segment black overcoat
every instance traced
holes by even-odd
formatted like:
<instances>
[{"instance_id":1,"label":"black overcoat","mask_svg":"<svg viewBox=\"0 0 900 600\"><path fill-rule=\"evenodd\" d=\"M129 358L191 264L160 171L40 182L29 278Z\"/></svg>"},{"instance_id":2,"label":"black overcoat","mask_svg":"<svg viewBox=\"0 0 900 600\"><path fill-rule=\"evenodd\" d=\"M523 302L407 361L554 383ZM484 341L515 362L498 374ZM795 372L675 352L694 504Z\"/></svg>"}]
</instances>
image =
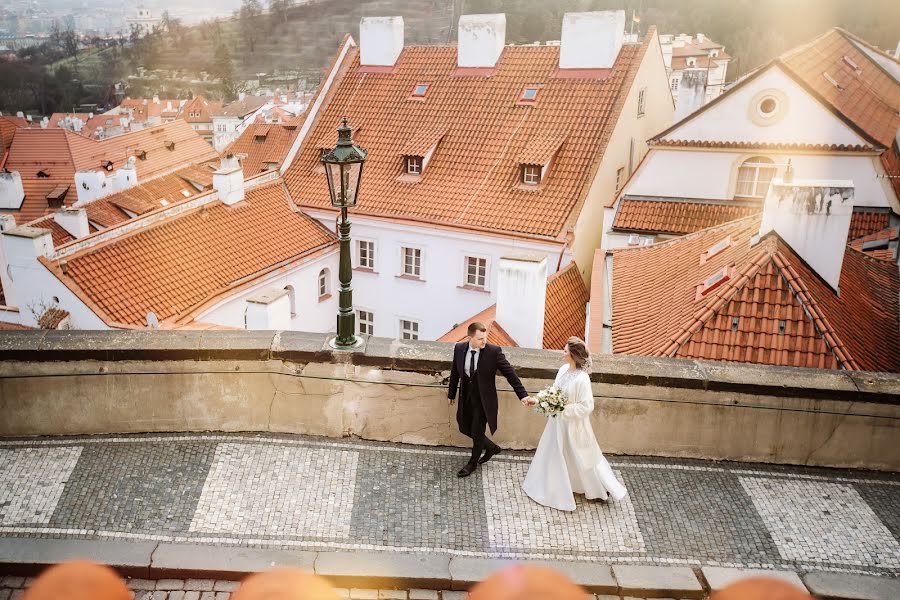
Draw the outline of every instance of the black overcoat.
<instances>
[{"instance_id":1,"label":"black overcoat","mask_svg":"<svg viewBox=\"0 0 900 600\"><path fill-rule=\"evenodd\" d=\"M477 365L478 388L485 414L492 434L496 431L498 420L498 404L495 378L499 371L507 380L520 400L529 395L499 346L486 344L479 354ZM466 374L464 361L468 359L468 340L455 345L449 385L448 398L455 399L459 388L460 394L457 410L457 420L460 432L471 437L470 431L472 416L466 398L470 380Z\"/></svg>"}]
</instances>

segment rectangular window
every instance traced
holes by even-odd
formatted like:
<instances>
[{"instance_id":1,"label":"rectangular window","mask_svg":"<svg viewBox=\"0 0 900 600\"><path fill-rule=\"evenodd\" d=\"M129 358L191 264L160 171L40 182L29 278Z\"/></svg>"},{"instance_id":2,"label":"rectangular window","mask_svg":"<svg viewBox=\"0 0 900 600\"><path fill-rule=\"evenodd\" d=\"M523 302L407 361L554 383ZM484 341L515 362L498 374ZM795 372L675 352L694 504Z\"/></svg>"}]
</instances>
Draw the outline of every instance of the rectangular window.
<instances>
[{"instance_id":1,"label":"rectangular window","mask_svg":"<svg viewBox=\"0 0 900 600\"><path fill-rule=\"evenodd\" d=\"M637 113L637 117L642 117L645 113L645 98L646 88L642 88L639 92L638 100Z\"/></svg>"},{"instance_id":2,"label":"rectangular window","mask_svg":"<svg viewBox=\"0 0 900 600\"><path fill-rule=\"evenodd\" d=\"M486 268L487 260L484 258L466 257L466 285L484 288L486 284Z\"/></svg>"},{"instance_id":3,"label":"rectangular window","mask_svg":"<svg viewBox=\"0 0 900 600\"><path fill-rule=\"evenodd\" d=\"M526 185L536 185L540 183L541 173L541 165L522 165L522 183Z\"/></svg>"},{"instance_id":4,"label":"rectangular window","mask_svg":"<svg viewBox=\"0 0 900 600\"><path fill-rule=\"evenodd\" d=\"M421 277L421 263L422 253L421 249L404 247L402 250L402 255L403 259L402 270L403 275L410 276L418 278Z\"/></svg>"},{"instance_id":5,"label":"rectangular window","mask_svg":"<svg viewBox=\"0 0 900 600\"><path fill-rule=\"evenodd\" d=\"M357 313L358 333L361 335L374 335L374 315L372 311L358 310Z\"/></svg>"},{"instance_id":6,"label":"rectangular window","mask_svg":"<svg viewBox=\"0 0 900 600\"><path fill-rule=\"evenodd\" d=\"M679 84L679 79L674 77L671 81L671 89L674 93L678 90Z\"/></svg>"},{"instance_id":7,"label":"rectangular window","mask_svg":"<svg viewBox=\"0 0 900 600\"><path fill-rule=\"evenodd\" d=\"M373 269L375 268L375 258L374 247L375 245L373 241L368 241L360 240L358 243L358 265L360 268Z\"/></svg>"},{"instance_id":8,"label":"rectangular window","mask_svg":"<svg viewBox=\"0 0 900 600\"><path fill-rule=\"evenodd\" d=\"M617 170L616 175L615 190L617 194L621 189L621 188L624 183L625 175L624 173L625 169L624 167L621 167Z\"/></svg>"},{"instance_id":9,"label":"rectangular window","mask_svg":"<svg viewBox=\"0 0 900 600\"><path fill-rule=\"evenodd\" d=\"M422 170L423 157L419 156L406 156L406 170L407 174L420 175Z\"/></svg>"},{"instance_id":10,"label":"rectangular window","mask_svg":"<svg viewBox=\"0 0 900 600\"><path fill-rule=\"evenodd\" d=\"M401 339L406 340L419 340L419 322L408 320L401 320L400 325Z\"/></svg>"}]
</instances>

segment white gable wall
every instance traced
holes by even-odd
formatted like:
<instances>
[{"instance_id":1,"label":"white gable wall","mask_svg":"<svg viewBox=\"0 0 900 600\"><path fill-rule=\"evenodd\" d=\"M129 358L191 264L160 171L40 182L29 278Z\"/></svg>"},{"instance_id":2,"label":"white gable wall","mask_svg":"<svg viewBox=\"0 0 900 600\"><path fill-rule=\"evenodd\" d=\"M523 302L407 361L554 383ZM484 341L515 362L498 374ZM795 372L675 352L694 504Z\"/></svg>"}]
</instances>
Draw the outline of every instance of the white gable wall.
<instances>
[{"instance_id":1,"label":"white gable wall","mask_svg":"<svg viewBox=\"0 0 900 600\"><path fill-rule=\"evenodd\" d=\"M665 136L665 140L693 140L735 142L784 143L863 145L869 144L865 140L775 65L753 80L733 91ZM760 125L751 118L751 114L756 112L759 96L767 90L781 92L787 100L786 105L778 108L785 111L783 117L772 125Z\"/></svg>"}]
</instances>

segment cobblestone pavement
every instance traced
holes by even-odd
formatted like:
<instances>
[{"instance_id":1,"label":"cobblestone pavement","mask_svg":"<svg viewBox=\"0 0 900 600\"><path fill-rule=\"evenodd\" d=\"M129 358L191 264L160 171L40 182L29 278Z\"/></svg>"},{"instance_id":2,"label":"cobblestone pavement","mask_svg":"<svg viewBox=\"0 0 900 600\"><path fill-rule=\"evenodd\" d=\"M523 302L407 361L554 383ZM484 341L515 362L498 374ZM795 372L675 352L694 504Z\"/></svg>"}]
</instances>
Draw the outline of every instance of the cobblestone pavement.
<instances>
[{"instance_id":1,"label":"cobblestone pavement","mask_svg":"<svg viewBox=\"0 0 900 600\"><path fill-rule=\"evenodd\" d=\"M576 512L566 513L536 505L520 491L531 453L504 453L464 480L454 475L466 459L467 451L285 435L225 434L165 434L0 441L0 536L149 540L273 548L441 552L461 556L585 560L612 563L820 570L900 576L900 476L868 472L690 460L613 456L610 463L630 493L622 502L607 505L579 500Z\"/></svg>"},{"instance_id":2,"label":"cobblestone pavement","mask_svg":"<svg viewBox=\"0 0 900 600\"><path fill-rule=\"evenodd\" d=\"M173 579L152 580L136 579L128 579L127 584L132 591L135 600L230 600L231 593L239 587L239 582L219 580L189 579L185 580ZM339 598L354 600L466 600L467 592L417 589L351 589L337 588L336 593ZM13 577L0 577L0 600L17 600L32 583L33 578ZM586 594L585 600L639 600L623 596Z\"/></svg>"}]
</instances>

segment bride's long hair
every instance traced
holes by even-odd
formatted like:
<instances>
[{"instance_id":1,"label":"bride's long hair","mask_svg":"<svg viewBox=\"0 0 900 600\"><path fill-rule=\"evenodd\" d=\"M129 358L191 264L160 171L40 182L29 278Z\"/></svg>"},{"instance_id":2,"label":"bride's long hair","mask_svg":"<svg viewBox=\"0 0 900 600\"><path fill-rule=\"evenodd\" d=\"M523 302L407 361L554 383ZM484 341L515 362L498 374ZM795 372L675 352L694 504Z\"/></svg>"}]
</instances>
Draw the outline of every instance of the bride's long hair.
<instances>
[{"instance_id":1,"label":"bride's long hair","mask_svg":"<svg viewBox=\"0 0 900 600\"><path fill-rule=\"evenodd\" d=\"M592 365L592 361L588 350L584 341L575 336L569 338L566 345L570 355L575 363L576 368L583 370L590 373Z\"/></svg>"}]
</instances>

